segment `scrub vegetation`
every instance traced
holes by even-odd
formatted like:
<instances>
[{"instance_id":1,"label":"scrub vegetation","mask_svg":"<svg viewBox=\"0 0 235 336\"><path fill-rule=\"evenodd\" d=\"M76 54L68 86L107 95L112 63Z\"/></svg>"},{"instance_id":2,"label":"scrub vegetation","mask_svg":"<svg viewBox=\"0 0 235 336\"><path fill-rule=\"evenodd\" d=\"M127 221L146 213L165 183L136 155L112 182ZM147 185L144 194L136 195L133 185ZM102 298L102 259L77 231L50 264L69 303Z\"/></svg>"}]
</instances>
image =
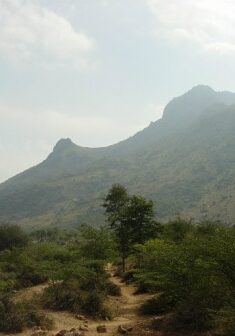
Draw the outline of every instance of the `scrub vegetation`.
<instances>
[{"instance_id":1,"label":"scrub vegetation","mask_svg":"<svg viewBox=\"0 0 235 336\"><path fill-rule=\"evenodd\" d=\"M0 332L22 332L26 327L39 326L53 328L53 321L42 311L66 311L76 314L83 314L91 318L109 320L113 318L112 311L108 305L108 296L121 296L120 287L116 282L111 281L106 266L112 264L125 283L133 283L136 287L136 293L150 293L149 299L142 302L139 311L140 316L159 318L153 327L163 333L176 332L201 333L207 331L212 331L219 335L233 336L235 332L235 227L213 222L197 222L187 221L178 217L164 224L160 223L155 216L154 202L139 195L131 195L123 185L116 184L112 186L103 201L103 207L106 218L106 225L96 228L85 224L70 230L51 228L25 233L19 226L4 224L0 225ZM29 288L42 285L43 290L31 300L16 300L16 293L25 288Z\"/></svg>"}]
</instances>

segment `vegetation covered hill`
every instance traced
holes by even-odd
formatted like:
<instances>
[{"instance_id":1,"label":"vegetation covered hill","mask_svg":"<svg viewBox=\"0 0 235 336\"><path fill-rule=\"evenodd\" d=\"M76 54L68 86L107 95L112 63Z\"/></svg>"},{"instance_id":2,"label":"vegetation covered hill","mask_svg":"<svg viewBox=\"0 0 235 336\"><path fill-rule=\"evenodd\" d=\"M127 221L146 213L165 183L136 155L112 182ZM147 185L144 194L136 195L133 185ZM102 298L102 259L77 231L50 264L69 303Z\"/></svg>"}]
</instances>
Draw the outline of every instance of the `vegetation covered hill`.
<instances>
[{"instance_id":1,"label":"vegetation covered hill","mask_svg":"<svg viewBox=\"0 0 235 336\"><path fill-rule=\"evenodd\" d=\"M44 162L12 178L0 185L0 221L15 221L26 226L60 225L73 225L84 222L100 223L104 220L100 207L102 199L112 184L117 183L125 184L133 193L141 193L157 202L157 211L160 218L168 218L179 213L185 216L200 219L210 218L231 223L235 218L234 204L235 200L235 136L234 132L235 118L235 94L227 92L217 92L206 86L197 86L182 96L174 99L166 106L162 119L152 123L147 128L130 138L115 145L104 148L91 149L77 146L69 139L63 139L58 142L53 151Z\"/></svg>"}]
</instances>

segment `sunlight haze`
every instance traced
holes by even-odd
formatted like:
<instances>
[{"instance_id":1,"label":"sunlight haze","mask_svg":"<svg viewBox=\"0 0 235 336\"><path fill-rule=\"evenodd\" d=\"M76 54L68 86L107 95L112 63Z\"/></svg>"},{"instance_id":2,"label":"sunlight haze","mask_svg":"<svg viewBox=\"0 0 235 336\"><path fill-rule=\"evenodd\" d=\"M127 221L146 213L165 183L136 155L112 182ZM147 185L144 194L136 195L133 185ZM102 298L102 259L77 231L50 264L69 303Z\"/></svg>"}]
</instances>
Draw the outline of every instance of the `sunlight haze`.
<instances>
[{"instance_id":1,"label":"sunlight haze","mask_svg":"<svg viewBox=\"0 0 235 336\"><path fill-rule=\"evenodd\" d=\"M206 84L217 90L235 91L233 74L235 70L234 58L235 52L235 23L234 19L235 3L230 1L154 0L32 0L0 0L0 68L1 72L0 93L0 150L2 159L0 169L0 182L23 170L44 160L59 139L69 137L78 145L89 147L98 147L113 144L129 137L147 126L161 117L164 107L172 98L181 94L198 84Z\"/></svg>"}]
</instances>

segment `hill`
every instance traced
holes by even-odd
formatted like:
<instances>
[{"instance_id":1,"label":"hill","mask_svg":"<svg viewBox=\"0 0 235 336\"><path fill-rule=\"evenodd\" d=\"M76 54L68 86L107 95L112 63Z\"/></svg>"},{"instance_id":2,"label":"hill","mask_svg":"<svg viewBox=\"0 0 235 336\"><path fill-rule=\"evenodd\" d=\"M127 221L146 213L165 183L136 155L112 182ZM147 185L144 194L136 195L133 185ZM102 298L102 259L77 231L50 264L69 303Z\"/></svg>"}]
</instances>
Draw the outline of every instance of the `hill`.
<instances>
[{"instance_id":1,"label":"hill","mask_svg":"<svg viewBox=\"0 0 235 336\"><path fill-rule=\"evenodd\" d=\"M28 227L51 225L75 225L82 222L101 223L103 219L101 206L102 198L113 183L120 183L126 185L132 192L141 193L156 201L157 215L163 219L180 213L187 217L221 219L231 224L235 219L235 211L234 207L235 197L235 136L234 132L235 120L235 94L228 92L217 92L206 86L200 85L181 96L173 99L165 108L162 119L152 123L145 129L128 139L112 146L94 149L77 146L69 139L63 139L58 142L47 159L40 164L8 180L0 185L0 220L16 222Z\"/></svg>"}]
</instances>

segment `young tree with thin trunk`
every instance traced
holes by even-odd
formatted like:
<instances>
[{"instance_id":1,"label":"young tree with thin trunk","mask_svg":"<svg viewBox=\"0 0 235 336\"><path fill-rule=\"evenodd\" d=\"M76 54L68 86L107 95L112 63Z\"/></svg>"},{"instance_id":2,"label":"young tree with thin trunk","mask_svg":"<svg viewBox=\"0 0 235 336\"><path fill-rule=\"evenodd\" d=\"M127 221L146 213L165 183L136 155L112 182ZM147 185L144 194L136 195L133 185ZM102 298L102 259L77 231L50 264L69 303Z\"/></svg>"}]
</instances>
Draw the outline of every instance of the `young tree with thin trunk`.
<instances>
[{"instance_id":1,"label":"young tree with thin trunk","mask_svg":"<svg viewBox=\"0 0 235 336\"><path fill-rule=\"evenodd\" d=\"M147 200L143 197L134 195L132 196L128 195L127 191L122 185L117 184L112 186L112 187L105 198L103 206L104 206L109 226L115 233L119 250L122 256L122 263L123 271L125 271L125 267L126 259L131 252L135 244L140 244L151 238L155 238L159 231L159 225L155 219L154 208L153 201Z\"/></svg>"}]
</instances>

